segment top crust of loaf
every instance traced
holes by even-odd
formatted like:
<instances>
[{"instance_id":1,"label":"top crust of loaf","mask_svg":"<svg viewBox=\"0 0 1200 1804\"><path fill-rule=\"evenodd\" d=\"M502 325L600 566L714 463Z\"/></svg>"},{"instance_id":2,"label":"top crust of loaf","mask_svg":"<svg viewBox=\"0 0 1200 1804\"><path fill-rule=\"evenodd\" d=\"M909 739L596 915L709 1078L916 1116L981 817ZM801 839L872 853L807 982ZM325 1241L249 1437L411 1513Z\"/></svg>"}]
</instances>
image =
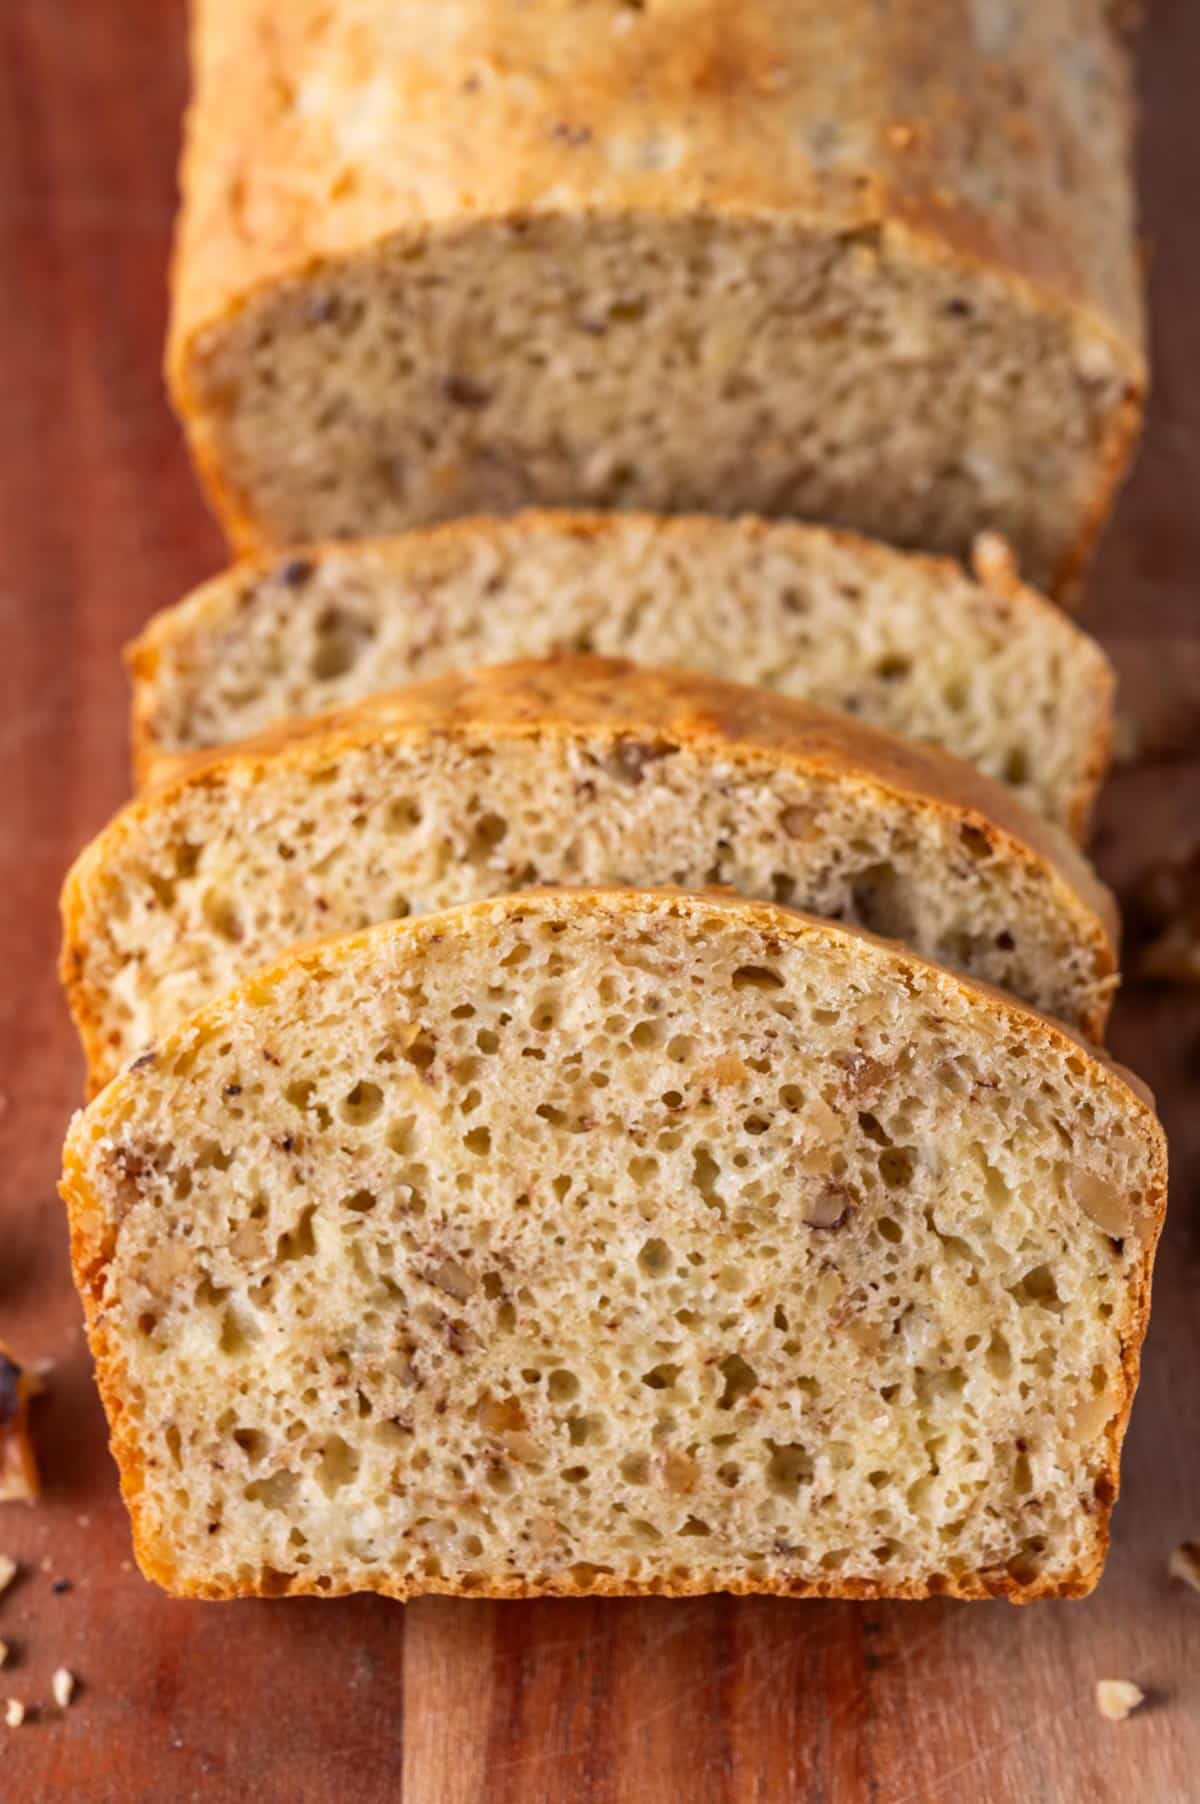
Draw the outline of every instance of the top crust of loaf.
<instances>
[{"instance_id":1,"label":"top crust of loaf","mask_svg":"<svg viewBox=\"0 0 1200 1804\"><path fill-rule=\"evenodd\" d=\"M668 933L673 919L717 944L725 936L750 933L770 958L787 951L821 959L823 948L834 954L837 969L850 952L855 973L877 966L885 988L895 983L936 1013L940 1001L946 1020L994 1026L998 1047L1014 1041L1031 1069L1043 1058L1074 1073L1082 1097L1090 1092L1118 1117L1127 1149L1132 1137L1141 1174L1134 1236L1141 1253L1129 1266L1127 1305L1122 1311L1119 1353L1123 1381L1118 1409L1104 1432L1106 1467L1097 1487L1087 1553L1073 1570L1035 1577L967 1573L938 1589L956 1596L1006 1595L1019 1602L1045 1595L1083 1595L1097 1580L1103 1562L1109 1509L1119 1486L1119 1453L1138 1376L1140 1347L1149 1305L1150 1268L1165 1206L1167 1149L1148 1094L1134 1078L1056 1023L988 986L970 983L874 937L769 904L678 891L541 891L471 905L295 950L192 1018L111 1085L90 1109L75 1116L65 1147L62 1192L70 1210L73 1269L86 1306L89 1330L140 1561L148 1576L180 1595L229 1595L176 1569L151 1520L143 1517L146 1458L134 1411L128 1412L123 1344L103 1304L124 1217L137 1192L141 1172L121 1160L121 1136L131 1119L144 1134L155 1088L166 1105L209 1046L227 1035L250 1045L282 991L287 1022L301 1027L307 994L344 975L374 987L418 974L427 958L435 965L526 921L554 936L573 927L618 935L626 924L634 939ZM706 1590L723 1587L718 1576L641 1587L593 1570L581 1589L602 1592ZM835 1578L804 1590L832 1596L926 1595L924 1586L889 1587ZM525 1595L531 1588L519 1576L483 1591L487 1595ZM346 1588L297 1577L287 1588L295 1592ZM789 1590L788 1583L768 1578L732 1589ZM386 1573L371 1588L391 1591Z\"/></svg>"},{"instance_id":2,"label":"top crust of loaf","mask_svg":"<svg viewBox=\"0 0 1200 1804\"><path fill-rule=\"evenodd\" d=\"M393 231L430 232L470 221L561 213L786 217L839 237L887 229L910 255L994 269L1037 305L1064 305L1087 316L1140 387L1142 326L1127 159L1132 113L1128 60L1103 0L923 0L922 5L760 0L752 7L693 0L655 0L643 6L547 0L515 9L507 0L439 0L438 6L397 7L374 0L331 8L314 0L201 0L193 9L194 103L189 116L170 366L182 397L188 341L267 284L372 246Z\"/></svg>"},{"instance_id":3,"label":"top crust of loaf","mask_svg":"<svg viewBox=\"0 0 1200 1804\"><path fill-rule=\"evenodd\" d=\"M318 571L353 588L357 578L383 603L394 583L396 611L415 610L413 596L431 594L431 646L441 645L436 595L459 567L485 558L503 572L516 603L526 580L532 587L543 561L551 574L576 555L599 584L614 581L612 573L658 558L702 573L713 565L746 567L748 584L769 561L820 588L858 580L908 599L918 596L951 644L959 617L985 640L1028 643L1030 657L1067 666L1073 679L1069 722L1056 722L1055 732L1076 736L1057 794L1033 749L1024 798L1038 797L1038 809L1082 839L1108 758L1114 677L1103 649L1051 602L1020 580L1010 551L992 535L980 535L970 573L951 558L904 552L852 533L782 520L529 510L510 518L474 517L380 539L293 549L285 558L246 559L155 616L125 652L133 688L131 735L135 780L141 785L164 778L178 753L207 743L197 734L188 745L170 711L174 689L198 688L265 589L282 583L289 598ZM552 651L555 628L531 621L505 658ZM456 655L452 639L442 662L411 670L415 680L450 664L493 662L487 652ZM672 665L685 659L644 655L614 634L594 649ZM721 670L741 681L770 681L761 668ZM605 600L605 617L618 615L626 597L619 585ZM753 654L767 665L786 649L764 642ZM747 610L740 637L766 639ZM222 737L243 738L258 725Z\"/></svg>"}]
</instances>

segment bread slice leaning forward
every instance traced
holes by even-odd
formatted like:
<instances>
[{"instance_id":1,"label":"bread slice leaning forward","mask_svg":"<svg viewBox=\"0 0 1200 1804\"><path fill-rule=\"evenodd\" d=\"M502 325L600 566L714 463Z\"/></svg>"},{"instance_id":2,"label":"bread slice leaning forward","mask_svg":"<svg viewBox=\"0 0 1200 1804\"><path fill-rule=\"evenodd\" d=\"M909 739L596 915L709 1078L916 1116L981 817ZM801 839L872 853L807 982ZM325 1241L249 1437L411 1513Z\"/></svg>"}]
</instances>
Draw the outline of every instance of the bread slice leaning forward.
<instances>
[{"instance_id":1,"label":"bread slice leaning forward","mask_svg":"<svg viewBox=\"0 0 1200 1804\"><path fill-rule=\"evenodd\" d=\"M856 536L792 522L534 511L510 519L474 518L381 540L332 544L236 565L154 619L127 654L133 685L132 733L136 777L146 783L165 773L174 755L249 737L288 717L311 714L444 671L566 651L591 651L753 683L856 715L872 725L936 744L1010 785L1027 805L1083 838L1108 759L1114 678L1104 651L1052 604L1019 582L1011 557L995 535L980 536L969 573L952 560L903 553Z\"/></svg>"},{"instance_id":2,"label":"bread slice leaning forward","mask_svg":"<svg viewBox=\"0 0 1200 1804\"><path fill-rule=\"evenodd\" d=\"M1163 1135L1136 1081L1026 1006L869 936L775 906L710 895L573 890L497 899L293 951L167 1035L73 1122L64 1158L73 1258L142 1570L180 1596L452 1592L497 1596L722 1590L867 1597L1080 1595L1101 1572L1166 1190Z\"/></svg>"},{"instance_id":3,"label":"bread slice leaning forward","mask_svg":"<svg viewBox=\"0 0 1200 1804\"><path fill-rule=\"evenodd\" d=\"M79 859L65 884L63 972L95 1084L187 1013L295 941L540 883L718 884L861 923L1007 987L1098 1037L1115 980L1112 902L1068 841L966 765L797 702L711 679L586 657L443 677L197 760L128 806Z\"/></svg>"}]
</instances>

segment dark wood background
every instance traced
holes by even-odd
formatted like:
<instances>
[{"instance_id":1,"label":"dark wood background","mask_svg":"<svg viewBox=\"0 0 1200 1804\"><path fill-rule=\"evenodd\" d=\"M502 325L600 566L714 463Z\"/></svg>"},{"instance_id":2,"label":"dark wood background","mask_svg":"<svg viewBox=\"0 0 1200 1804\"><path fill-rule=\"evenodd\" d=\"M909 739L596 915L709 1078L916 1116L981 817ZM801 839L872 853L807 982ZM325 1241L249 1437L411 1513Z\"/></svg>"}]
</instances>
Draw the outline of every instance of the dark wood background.
<instances>
[{"instance_id":1,"label":"dark wood background","mask_svg":"<svg viewBox=\"0 0 1200 1804\"><path fill-rule=\"evenodd\" d=\"M199 502L158 378L179 115L185 91L182 0L0 0L0 1331L27 1355L56 1362L37 1426L47 1485L39 1506L0 1505L0 1549L25 1561L23 1576L0 1602L0 1636L14 1647L0 1693L45 1702L58 1663L80 1675L77 1703L0 1735L0 1795L7 1804L182 1804L186 1800L337 1801L727 1804L729 1800L994 1804L1169 1804L1200 1797L1200 1598L1168 1586L1164 1563L1178 1539L1200 1535L1200 992L1128 987L1116 1012L1113 1046L1156 1086L1173 1143L1172 1203L1109 1573L1092 1600L1017 1611L1003 1604L862 1606L761 1600L484 1602L184 1604L161 1598L134 1571L68 1268L56 1182L62 1128L81 1091L82 1067L54 979L57 889L70 857L126 793L125 691L118 650L147 614L219 565L222 547ZM1097 848L1103 867L1124 882L1200 828L1200 635L1200 3L1151 0L1144 59L1143 195L1153 274L1157 390L1146 447L1095 575L1089 618L1116 650L1152 756L1111 785ZM1092 1690L1098 1676L1133 1677L1152 1693L1152 1706L1119 1727L1098 1718Z\"/></svg>"}]
</instances>

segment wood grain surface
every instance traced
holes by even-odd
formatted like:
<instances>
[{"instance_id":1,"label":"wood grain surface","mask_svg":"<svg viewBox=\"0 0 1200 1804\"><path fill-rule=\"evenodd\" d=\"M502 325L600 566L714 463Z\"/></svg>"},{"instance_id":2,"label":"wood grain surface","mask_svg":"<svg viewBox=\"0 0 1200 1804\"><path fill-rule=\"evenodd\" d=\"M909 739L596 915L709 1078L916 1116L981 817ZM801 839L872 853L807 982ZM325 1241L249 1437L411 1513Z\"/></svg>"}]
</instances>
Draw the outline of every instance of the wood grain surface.
<instances>
[{"instance_id":1,"label":"wood grain surface","mask_svg":"<svg viewBox=\"0 0 1200 1804\"><path fill-rule=\"evenodd\" d=\"M0 1797L7 1804L228 1800L445 1804L782 1802L1169 1804L1200 1797L1200 1597L1167 1586L1165 1559L1178 1539L1200 1535L1200 991L1127 987L1116 1012L1114 1048L1156 1086L1173 1142L1172 1206L1109 1572L1093 1599L1065 1605L856 1605L748 1600L642 1601L183 1604L162 1599L135 1573L70 1278L56 1182L62 1128L81 1091L82 1066L55 982L57 887L71 855L126 793L125 690L118 649L150 611L217 566L222 550L201 507L158 380L178 125L185 84L182 5L175 0L4 0L0 8L0 727L4 756L0 819L0 1334L55 1366L36 1425L47 1485L39 1506L0 1505L0 1549L23 1560L23 1575L0 1602L0 1637L13 1646L0 1691L41 1705L34 1721L0 1733ZM1107 795L1097 850L1123 882L1200 830L1200 395L1200 4L1151 0L1144 59L1143 193L1153 267L1157 391L1146 449L1096 573L1090 618L1118 652L1150 761L1120 773ZM1136 1678L1152 1703L1123 1726L1101 1721L1092 1694L1100 1676ZM77 1700L65 1715L48 1704L51 1671L62 1662L80 1675Z\"/></svg>"}]
</instances>

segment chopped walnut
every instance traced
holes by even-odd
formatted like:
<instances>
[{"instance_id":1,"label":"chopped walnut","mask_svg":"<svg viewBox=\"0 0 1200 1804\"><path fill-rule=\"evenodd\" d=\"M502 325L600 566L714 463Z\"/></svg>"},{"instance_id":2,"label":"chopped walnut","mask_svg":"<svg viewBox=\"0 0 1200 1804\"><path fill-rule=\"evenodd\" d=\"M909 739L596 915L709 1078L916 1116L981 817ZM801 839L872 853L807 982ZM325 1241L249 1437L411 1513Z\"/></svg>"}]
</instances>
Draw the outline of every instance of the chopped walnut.
<instances>
[{"instance_id":1,"label":"chopped walnut","mask_svg":"<svg viewBox=\"0 0 1200 1804\"><path fill-rule=\"evenodd\" d=\"M1069 1173L1068 1184L1076 1203L1086 1216L1112 1238L1121 1239L1131 1234L1136 1225L1130 1198L1118 1190L1110 1181L1091 1172L1076 1168Z\"/></svg>"},{"instance_id":2,"label":"chopped walnut","mask_svg":"<svg viewBox=\"0 0 1200 1804\"><path fill-rule=\"evenodd\" d=\"M553 1545L559 1538L561 1531L558 1523L548 1516L537 1516L532 1519L529 1526L529 1537L537 1547L547 1548Z\"/></svg>"},{"instance_id":3,"label":"chopped walnut","mask_svg":"<svg viewBox=\"0 0 1200 1804\"><path fill-rule=\"evenodd\" d=\"M21 1726L25 1720L26 1708L22 1702L15 1698L10 1698L6 1700L5 1717L6 1727L17 1728Z\"/></svg>"},{"instance_id":4,"label":"chopped walnut","mask_svg":"<svg viewBox=\"0 0 1200 1804\"><path fill-rule=\"evenodd\" d=\"M1096 1684L1096 1702L1101 1715L1111 1721L1123 1721L1143 1703L1145 1695L1140 1687L1128 1680L1102 1679Z\"/></svg>"},{"instance_id":5,"label":"chopped walnut","mask_svg":"<svg viewBox=\"0 0 1200 1804\"><path fill-rule=\"evenodd\" d=\"M851 1211L849 1195L843 1186L830 1181L820 1193L805 1203L803 1216L804 1224L814 1229L835 1230L843 1226Z\"/></svg>"},{"instance_id":6,"label":"chopped walnut","mask_svg":"<svg viewBox=\"0 0 1200 1804\"><path fill-rule=\"evenodd\" d=\"M0 1342L0 1502L21 1500L31 1501L37 1496L39 1488L37 1470L28 1430L28 1410L31 1399L41 1388L40 1383L13 1358Z\"/></svg>"},{"instance_id":7,"label":"chopped walnut","mask_svg":"<svg viewBox=\"0 0 1200 1804\"><path fill-rule=\"evenodd\" d=\"M1191 1540L1183 1542L1172 1552L1168 1564L1169 1578L1182 1582L1193 1590L1200 1592L1200 1541Z\"/></svg>"},{"instance_id":8,"label":"chopped walnut","mask_svg":"<svg viewBox=\"0 0 1200 1804\"><path fill-rule=\"evenodd\" d=\"M791 838L798 839L810 836L814 831L818 817L816 808L797 805L792 805L784 809L780 818L780 823L785 833Z\"/></svg>"},{"instance_id":9,"label":"chopped walnut","mask_svg":"<svg viewBox=\"0 0 1200 1804\"><path fill-rule=\"evenodd\" d=\"M72 1700L76 1682L73 1674L66 1667L58 1667L52 1676L51 1687L55 1704L62 1710L66 1710Z\"/></svg>"},{"instance_id":10,"label":"chopped walnut","mask_svg":"<svg viewBox=\"0 0 1200 1804\"><path fill-rule=\"evenodd\" d=\"M459 1301L465 1301L470 1297L475 1287L474 1281L470 1274L454 1259L447 1257L437 1265L422 1274L428 1283Z\"/></svg>"},{"instance_id":11,"label":"chopped walnut","mask_svg":"<svg viewBox=\"0 0 1200 1804\"><path fill-rule=\"evenodd\" d=\"M642 742L630 739L624 739L617 742L607 761L608 769L613 776L634 786L642 784L646 767L652 763L670 756L676 748L664 741Z\"/></svg>"},{"instance_id":12,"label":"chopped walnut","mask_svg":"<svg viewBox=\"0 0 1200 1804\"><path fill-rule=\"evenodd\" d=\"M16 1562L8 1556L0 1554L0 1593L4 1592L15 1577L18 1570Z\"/></svg>"},{"instance_id":13,"label":"chopped walnut","mask_svg":"<svg viewBox=\"0 0 1200 1804\"><path fill-rule=\"evenodd\" d=\"M4 1666L7 1660L9 1652L9 1647L7 1643L0 1641L0 1667Z\"/></svg>"},{"instance_id":14,"label":"chopped walnut","mask_svg":"<svg viewBox=\"0 0 1200 1804\"><path fill-rule=\"evenodd\" d=\"M888 1076L891 1068L886 1064L866 1053L857 1050L839 1060L846 1074L848 1090L851 1096L862 1096L878 1089Z\"/></svg>"}]
</instances>

